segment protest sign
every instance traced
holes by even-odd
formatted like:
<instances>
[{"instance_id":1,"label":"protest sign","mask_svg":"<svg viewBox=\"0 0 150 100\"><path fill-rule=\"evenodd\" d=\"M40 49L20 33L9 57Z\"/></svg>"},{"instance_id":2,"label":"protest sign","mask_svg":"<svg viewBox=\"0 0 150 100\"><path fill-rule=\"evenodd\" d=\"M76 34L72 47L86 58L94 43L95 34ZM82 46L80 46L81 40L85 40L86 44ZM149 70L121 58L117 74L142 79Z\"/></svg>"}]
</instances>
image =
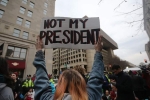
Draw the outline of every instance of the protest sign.
<instances>
[{"instance_id":1,"label":"protest sign","mask_svg":"<svg viewBox=\"0 0 150 100\"><path fill-rule=\"evenodd\" d=\"M72 18L56 17L52 17L50 18L43 18L41 26L40 37L43 41L44 45L44 48L63 48L80 49L92 49L94 48L94 44L98 39L100 32L99 18L98 17L94 18Z\"/></svg>"}]
</instances>

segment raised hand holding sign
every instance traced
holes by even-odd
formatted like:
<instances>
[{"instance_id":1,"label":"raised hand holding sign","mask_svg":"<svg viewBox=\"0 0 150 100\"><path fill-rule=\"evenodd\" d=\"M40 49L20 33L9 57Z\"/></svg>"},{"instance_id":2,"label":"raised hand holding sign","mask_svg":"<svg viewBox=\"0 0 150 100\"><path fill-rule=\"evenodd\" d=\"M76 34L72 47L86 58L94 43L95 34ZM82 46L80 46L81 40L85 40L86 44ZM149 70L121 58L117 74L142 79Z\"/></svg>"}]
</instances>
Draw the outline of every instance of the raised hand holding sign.
<instances>
[{"instance_id":1,"label":"raised hand holding sign","mask_svg":"<svg viewBox=\"0 0 150 100\"><path fill-rule=\"evenodd\" d=\"M54 17L56 18L44 18L42 22L40 34L40 38L43 40L44 48L64 48L81 49L94 49L94 45L95 41L98 41L98 39L100 32L99 18L64 18Z\"/></svg>"}]
</instances>

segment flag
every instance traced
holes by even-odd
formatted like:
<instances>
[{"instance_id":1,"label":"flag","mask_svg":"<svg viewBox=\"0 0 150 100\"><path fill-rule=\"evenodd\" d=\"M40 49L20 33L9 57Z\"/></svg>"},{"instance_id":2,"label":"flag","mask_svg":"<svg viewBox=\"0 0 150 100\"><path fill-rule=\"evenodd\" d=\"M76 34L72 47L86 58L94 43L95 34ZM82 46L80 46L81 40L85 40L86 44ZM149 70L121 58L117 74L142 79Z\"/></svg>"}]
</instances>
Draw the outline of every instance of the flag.
<instances>
[{"instance_id":1,"label":"flag","mask_svg":"<svg viewBox=\"0 0 150 100\"><path fill-rule=\"evenodd\" d=\"M2 55L4 44L4 42L0 47L0 55Z\"/></svg>"}]
</instances>

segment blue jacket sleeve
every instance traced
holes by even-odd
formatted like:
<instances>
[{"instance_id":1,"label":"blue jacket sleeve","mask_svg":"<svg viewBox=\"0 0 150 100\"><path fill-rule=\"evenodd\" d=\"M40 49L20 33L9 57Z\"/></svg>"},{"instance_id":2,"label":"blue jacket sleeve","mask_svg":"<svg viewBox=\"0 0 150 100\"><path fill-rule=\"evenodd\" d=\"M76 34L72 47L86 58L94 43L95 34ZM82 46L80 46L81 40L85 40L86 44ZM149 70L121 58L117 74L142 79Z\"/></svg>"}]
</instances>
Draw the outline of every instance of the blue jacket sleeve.
<instances>
[{"instance_id":1,"label":"blue jacket sleeve","mask_svg":"<svg viewBox=\"0 0 150 100\"><path fill-rule=\"evenodd\" d=\"M94 61L91 73L90 72L90 76L87 84L87 88L88 96L89 100L99 100L101 99L102 91L102 86L103 82L102 84L104 76L103 70L104 72L104 65L102 59L103 61L103 58L100 52L96 52L94 59Z\"/></svg>"},{"instance_id":2,"label":"blue jacket sleeve","mask_svg":"<svg viewBox=\"0 0 150 100\"><path fill-rule=\"evenodd\" d=\"M48 76L45 64L45 60L43 52L41 50L37 52L36 53L35 58L33 64L36 68L36 77L34 82L35 92L35 100L52 100L53 96L52 91L50 85Z\"/></svg>"}]
</instances>

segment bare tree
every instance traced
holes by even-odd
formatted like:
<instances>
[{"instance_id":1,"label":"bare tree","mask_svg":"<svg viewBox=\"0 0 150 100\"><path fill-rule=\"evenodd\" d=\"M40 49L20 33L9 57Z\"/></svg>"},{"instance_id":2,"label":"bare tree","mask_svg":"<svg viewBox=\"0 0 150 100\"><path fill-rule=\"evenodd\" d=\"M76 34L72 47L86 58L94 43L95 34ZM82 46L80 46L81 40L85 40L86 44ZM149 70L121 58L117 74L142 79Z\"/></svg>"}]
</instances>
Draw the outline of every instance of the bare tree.
<instances>
[{"instance_id":1,"label":"bare tree","mask_svg":"<svg viewBox=\"0 0 150 100\"><path fill-rule=\"evenodd\" d=\"M119 57L115 56L110 60L110 65L112 65L116 64L120 65L122 69L125 69L128 65L129 69L131 67L134 67L130 65L128 61L124 60L121 60Z\"/></svg>"},{"instance_id":2,"label":"bare tree","mask_svg":"<svg viewBox=\"0 0 150 100\"><path fill-rule=\"evenodd\" d=\"M128 0L124 0L120 1L120 2L114 9L114 11L118 12L119 13L121 13L115 16L130 16L134 14L136 18L137 15L138 17L143 15L142 11L141 13L136 13L137 11L143 9L143 5L138 3L137 3L134 5L133 6L137 5L137 4L141 6L139 7L138 5L137 8L130 10L132 11L125 12L121 12L115 11L118 10L125 2L126 4ZM144 18L138 18L140 19L135 20L137 19L133 19L132 21L123 21L131 27L137 27L137 34L132 35L132 37L137 36L135 35L139 35L138 34L141 30L143 33L144 29L143 31L144 27L143 29L144 25ZM98 4L99 4L103 1L107 1L105 0L100 0ZM150 4L150 3L146 3L146 5ZM147 14L146 12L145 15Z\"/></svg>"},{"instance_id":3,"label":"bare tree","mask_svg":"<svg viewBox=\"0 0 150 100\"><path fill-rule=\"evenodd\" d=\"M123 3L128 1L124 0L120 3L119 4L114 10L116 10L119 6L120 8L121 4L123 4Z\"/></svg>"}]
</instances>

